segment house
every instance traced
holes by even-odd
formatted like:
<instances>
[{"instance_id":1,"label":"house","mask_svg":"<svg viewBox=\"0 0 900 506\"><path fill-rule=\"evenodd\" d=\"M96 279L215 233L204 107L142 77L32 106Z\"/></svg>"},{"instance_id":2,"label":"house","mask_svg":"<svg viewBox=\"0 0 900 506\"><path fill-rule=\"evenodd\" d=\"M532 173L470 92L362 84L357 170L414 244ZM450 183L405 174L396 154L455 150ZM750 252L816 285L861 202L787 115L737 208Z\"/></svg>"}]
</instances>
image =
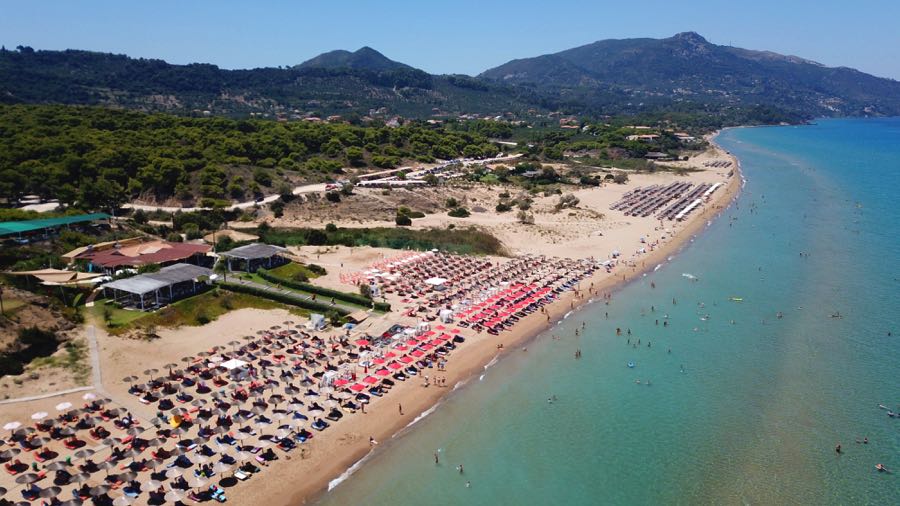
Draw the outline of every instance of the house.
<instances>
[{"instance_id":1,"label":"house","mask_svg":"<svg viewBox=\"0 0 900 506\"><path fill-rule=\"evenodd\" d=\"M165 266L177 263L185 263L197 265L208 265L212 263L207 254L211 249L210 245L203 244L181 243L157 240L142 242L129 242L125 244L118 242L110 248L99 250L89 247L84 251L74 255L72 261L85 261L90 272L100 271L110 274L121 268L137 268L147 265L156 265Z\"/></svg>"},{"instance_id":2,"label":"house","mask_svg":"<svg viewBox=\"0 0 900 506\"><path fill-rule=\"evenodd\" d=\"M226 252L220 254L225 260L229 270L235 270L239 269L248 272L254 272L261 267L270 268L285 264L289 262L285 255L289 251L285 248L261 243L254 243L238 247Z\"/></svg>"}]
</instances>

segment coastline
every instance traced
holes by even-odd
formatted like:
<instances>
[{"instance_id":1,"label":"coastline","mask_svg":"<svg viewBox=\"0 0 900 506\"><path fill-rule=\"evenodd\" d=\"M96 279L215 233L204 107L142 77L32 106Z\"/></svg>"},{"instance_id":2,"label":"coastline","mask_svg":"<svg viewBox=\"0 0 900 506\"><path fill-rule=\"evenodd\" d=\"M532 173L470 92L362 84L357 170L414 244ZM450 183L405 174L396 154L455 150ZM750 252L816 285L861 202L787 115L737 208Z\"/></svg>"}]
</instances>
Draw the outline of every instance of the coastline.
<instances>
[{"instance_id":1,"label":"coastline","mask_svg":"<svg viewBox=\"0 0 900 506\"><path fill-rule=\"evenodd\" d=\"M242 483L230 491L231 498L240 503L266 503L272 506L313 503L326 493L334 480L345 479L363 464L373 452L384 451L393 439L400 436L416 422L435 411L439 404L491 364L513 351L522 353L522 347L565 317L567 313L581 309L595 299L613 291L653 270L689 244L707 225L733 202L742 188L742 174L739 159L715 143L719 130L708 136L708 141L733 162L734 170L725 187L700 213L692 216L674 237L642 257L632 265L620 265L610 275L602 271L580 283L581 293L567 292L547 307L547 314L535 313L523 319L512 331L491 337L484 335L476 336L455 352L446 370L442 372L448 386L423 388L418 382L410 381L397 386L391 396L377 400L371 404L367 414L355 413L333 429L327 438L312 439L307 445L308 454L288 456L271 464L264 488ZM369 443L369 436L384 444L373 448ZM403 415L398 414L397 403L403 406ZM593 289L591 294L585 289L592 284ZM501 343L505 346L501 351L496 348Z\"/></svg>"}]
</instances>

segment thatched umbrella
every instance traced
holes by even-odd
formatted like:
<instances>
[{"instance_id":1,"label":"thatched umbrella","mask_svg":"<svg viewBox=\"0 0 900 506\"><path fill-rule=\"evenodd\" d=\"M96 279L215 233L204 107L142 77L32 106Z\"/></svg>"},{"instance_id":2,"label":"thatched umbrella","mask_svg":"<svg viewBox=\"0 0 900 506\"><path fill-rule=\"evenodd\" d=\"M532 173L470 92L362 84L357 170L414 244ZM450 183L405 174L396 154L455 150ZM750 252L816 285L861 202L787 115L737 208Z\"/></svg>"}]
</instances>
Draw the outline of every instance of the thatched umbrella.
<instances>
[{"instance_id":1,"label":"thatched umbrella","mask_svg":"<svg viewBox=\"0 0 900 506\"><path fill-rule=\"evenodd\" d=\"M16 477L15 482L19 484L30 484L40 480L42 477L35 473L27 473Z\"/></svg>"},{"instance_id":2,"label":"thatched umbrella","mask_svg":"<svg viewBox=\"0 0 900 506\"><path fill-rule=\"evenodd\" d=\"M171 503L177 503L183 500L187 496L186 492L178 489L171 489L166 493L164 498L166 502Z\"/></svg>"},{"instance_id":3,"label":"thatched umbrella","mask_svg":"<svg viewBox=\"0 0 900 506\"><path fill-rule=\"evenodd\" d=\"M154 491L159 489L162 485L161 481L151 479L142 483L140 486L140 490L146 492Z\"/></svg>"}]
</instances>

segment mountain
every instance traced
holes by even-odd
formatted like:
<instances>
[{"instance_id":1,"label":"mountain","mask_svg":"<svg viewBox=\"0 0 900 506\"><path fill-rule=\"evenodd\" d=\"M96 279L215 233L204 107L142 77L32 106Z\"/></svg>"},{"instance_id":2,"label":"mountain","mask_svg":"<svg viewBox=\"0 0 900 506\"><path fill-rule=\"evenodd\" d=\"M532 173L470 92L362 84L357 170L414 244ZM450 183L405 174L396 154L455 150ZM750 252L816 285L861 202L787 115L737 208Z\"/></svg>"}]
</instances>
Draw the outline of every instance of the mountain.
<instances>
[{"instance_id":1,"label":"mountain","mask_svg":"<svg viewBox=\"0 0 900 506\"><path fill-rule=\"evenodd\" d=\"M452 114L475 112L492 115L528 110L541 100L518 96L526 92L460 75L435 76L385 57L371 48L363 48L355 52L332 51L291 68L260 68L244 70L226 70L210 64L173 65L160 60L78 50L51 51L20 47L15 50L0 50L0 103L56 103L78 105L100 105L185 114L205 114L240 117L254 114L291 119L311 114L361 116L384 107L384 114L426 118L437 112Z\"/></svg>"},{"instance_id":2,"label":"mountain","mask_svg":"<svg viewBox=\"0 0 900 506\"><path fill-rule=\"evenodd\" d=\"M756 51L712 44L697 33L685 32L666 39L643 38L601 41L552 54L515 60L479 74L480 79L531 90L540 94L559 97L566 103L581 103L596 108L620 108L623 103L631 104L633 110L665 104L695 104L707 107L741 107L768 106L809 116L827 115L900 114L900 85L897 81L875 77L849 68L831 68L809 60L765 51Z\"/></svg>"},{"instance_id":3,"label":"mountain","mask_svg":"<svg viewBox=\"0 0 900 506\"><path fill-rule=\"evenodd\" d=\"M406 69L414 69L405 64L391 60L372 48L365 46L354 52L343 50L335 50L321 54L293 67L300 69L316 68L335 69L358 69L376 71L382 71Z\"/></svg>"},{"instance_id":4,"label":"mountain","mask_svg":"<svg viewBox=\"0 0 900 506\"><path fill-rule=\"evenodd\" d=\"M243 117L250 115L286 119L337 114L349 118L377 113L383 116L425 117L471 113L493 116L510 112L520 115L555 110L574 115L657 114L688 113L711 120L709 124L763 123L798 121L819 116L900 115L900 82L876 77L846 67L832 68L802 58L713 44L694 32L687 32L663 39L645 38L601 41L552 54L511 61L474 77L459 75L433 75L388 58L368 46L353 52L340 50L324 53L294 67L227 70L208 64L173 65L163 61L76 50L48 51L19 46L16 50L0 49L0 103L50 103L99 105L186 114Z\"/></svg>"}]
</instances>

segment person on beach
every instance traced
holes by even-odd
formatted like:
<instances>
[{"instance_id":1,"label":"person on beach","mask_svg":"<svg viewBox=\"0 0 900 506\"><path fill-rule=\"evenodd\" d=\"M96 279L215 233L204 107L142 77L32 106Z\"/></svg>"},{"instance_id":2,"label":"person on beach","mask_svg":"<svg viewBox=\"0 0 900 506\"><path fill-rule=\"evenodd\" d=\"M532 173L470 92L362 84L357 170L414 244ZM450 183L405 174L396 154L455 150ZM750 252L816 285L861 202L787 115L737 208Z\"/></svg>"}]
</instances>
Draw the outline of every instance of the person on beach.
<instances>
[{"instance_id":1,"label":"person on beach","mask_svg":"<svg viewBox=\"0 0 900 506\"><path fill-rule=\"evenodd\" d=\"M437 451L433 453L435 465L438 465L439 463L439 455Z\"/></svg>"},{"instance_id":2,"label":"person on beach","mask_svg":"<svg viewBox=\"0 0 900 506\"><path fill-rule=\"evenodd\" d=\"M399 413L401 416L403 415L402 404L398 403L398 409Z\"/></svg>"},{"instance_id":3,"label":"person on beach","mask_svg":"<svg viewBox=\"0 0 900 506\"><path fill-rule=\"evenodd\" d=\"M839 441L835 448L835 452L840 455L842 451L842 447Z\"/></svg>"},{"instance_id":4,"label":"person on beach","mask_svg":"<svg viewBox=\"0 0 900 506\"><path fill-rule=\"evenodd\" d=\"M464 469L462 464L459 464L457 467L459 474L464 474Z\"/></svg>"},{"instance_id":5,"label":"person on beach","mask_svg":"<svg viewBox=\"0 0 900 506\"><path fill-rule=\"evenodd\" d=\"M374 439L375 438L370 436L369 441L370 446L374 446L378 444L378 442Z\"/></svg>"}]
</instances>

